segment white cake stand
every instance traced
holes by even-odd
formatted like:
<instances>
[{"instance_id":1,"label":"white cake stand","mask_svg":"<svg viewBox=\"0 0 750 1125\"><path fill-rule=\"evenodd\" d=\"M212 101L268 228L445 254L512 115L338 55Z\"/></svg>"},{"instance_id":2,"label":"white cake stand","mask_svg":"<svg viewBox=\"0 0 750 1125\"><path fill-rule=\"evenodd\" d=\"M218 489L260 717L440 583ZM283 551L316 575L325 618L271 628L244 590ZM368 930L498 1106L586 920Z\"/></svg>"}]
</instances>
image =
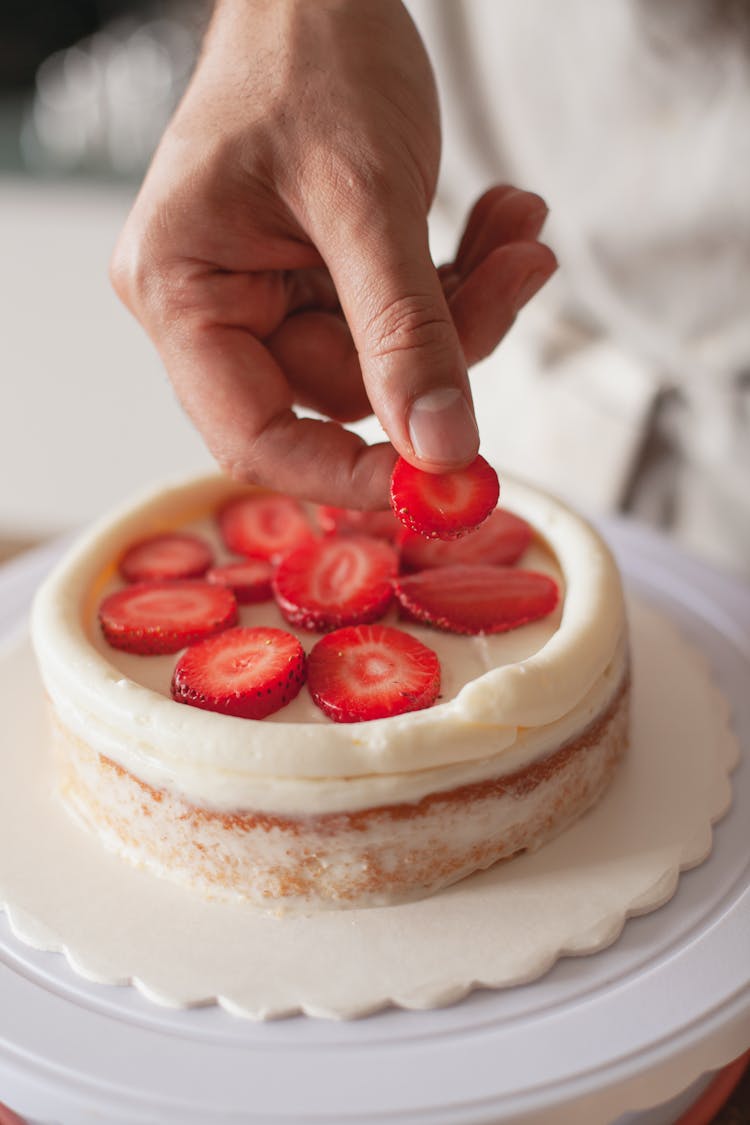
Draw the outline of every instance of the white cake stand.
<instances>
[{"instance_id":1,"label":"white cake stand","mask_svg":"<svg viewBox=\"0 0 750 1125\"><path fill-rule=\"evenodd\" d=\"M448 1125L519 1123L654 1125L672 1120L700 1087L703 1073L720 1067L750 1047L750 770L743 760L733 775L734 804L717 828L712 854L703 865L682 875L675 898L655 913L629 921L617 943L593 956L563 959L538 982L504 991L477 991L454 1007L424 1012L390 1010L363 1020L342 1023L300 1018L259 1025L235 1018L216 1007L175 1011L154 1006L134 989L99 986L77 977L61 955L40 953L16 941L0 914L0 1100L33 1120L64 1125L154 1125L378 1123ZM678 553L658 537L626 524L610 524L603 530L615 548L630 587L669 614L704 651L732 705L736 729L746 754L750 746L750 589ZM55 544L0 571L0 634L17 625L39 580L61 549ZM688 1089L692 1091L660 1110L648 1110Z\"/></svg>"}]
</instances>

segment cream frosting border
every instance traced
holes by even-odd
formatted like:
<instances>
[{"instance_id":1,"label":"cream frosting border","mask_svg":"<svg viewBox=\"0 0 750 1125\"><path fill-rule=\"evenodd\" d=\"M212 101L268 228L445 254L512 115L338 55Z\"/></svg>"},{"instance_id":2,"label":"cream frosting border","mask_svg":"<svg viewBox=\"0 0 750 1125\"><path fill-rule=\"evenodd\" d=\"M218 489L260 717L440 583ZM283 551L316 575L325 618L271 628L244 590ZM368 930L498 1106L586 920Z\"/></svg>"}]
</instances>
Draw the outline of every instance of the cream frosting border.
<instances>
[{"instance_id":1,"label":"cream frosting border","mask_svg":"<svg viewBox=\"0 0 750 1125\"><path fill-rule=\"evenodd\" d=\"M65 556L37 593L32 612L32 636L45 687L66 728L145 780L173 787L192 798L222 807L319 808L360 807L375 800L413 799L427 785L438 789L462 783L462 778L504 773L552 748L549 740L569 730L574 715L591 717L621 681L627 659L624 604L619 572L610 552L594 528L556 499L503 476L501 500L531 523L556 556L567 586L560 626L547 643L528 659L491 670L464 686L455 698L424 711L352 725L256 722L188 708L126 678L91 643L85 627L91 600L114 560L135 537L188 521L232 492L245 490L220 476L201 477L149 491L94 526ZM341 806L344 792L354 804Z\"/></svg>"}]
</instances>

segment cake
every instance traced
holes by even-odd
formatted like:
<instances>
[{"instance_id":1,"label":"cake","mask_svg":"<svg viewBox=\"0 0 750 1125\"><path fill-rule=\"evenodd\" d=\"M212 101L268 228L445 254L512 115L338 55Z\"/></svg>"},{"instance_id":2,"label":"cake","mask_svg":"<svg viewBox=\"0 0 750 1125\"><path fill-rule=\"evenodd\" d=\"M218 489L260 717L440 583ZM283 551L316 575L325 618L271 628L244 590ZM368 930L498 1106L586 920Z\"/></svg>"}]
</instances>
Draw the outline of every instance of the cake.
<instances>
[{"instance_id":1,"label":"cake","mask_svg":"<svg viewBox=\"0 0 750 1125\"><path fill-rule=\"evenodd\" d=\"M176 654L139 656L110 646L99 623L102 601L124 585L117 564L135 543L165 532L196 534L209 544L219 564L231 559L214 518L233 497L253 491L216 476L190 480L143 496L100 523L73 547L40 589L33 608L32 637L48 700L58 789L67 807L102 844L122 857L203 895L240 900L274 909L372 906L419 898L510 856L546 844L599 799L628 743L629 673L627 632L619 570L596 531L558 500L504 477L501 503L528 523L534 533L522 564L557 581L560 601L545 617L509 631L471 636L443 632L389 607L383 620L427 645L440 658L441 691L430 707L362 722L333 722L300 683L289 703L262 719L249 719L184 705L170 694ZM310 650L320 637L285 620L274 600L239 606L240 624L284 629Z\"/></svg>"}]
</instances>

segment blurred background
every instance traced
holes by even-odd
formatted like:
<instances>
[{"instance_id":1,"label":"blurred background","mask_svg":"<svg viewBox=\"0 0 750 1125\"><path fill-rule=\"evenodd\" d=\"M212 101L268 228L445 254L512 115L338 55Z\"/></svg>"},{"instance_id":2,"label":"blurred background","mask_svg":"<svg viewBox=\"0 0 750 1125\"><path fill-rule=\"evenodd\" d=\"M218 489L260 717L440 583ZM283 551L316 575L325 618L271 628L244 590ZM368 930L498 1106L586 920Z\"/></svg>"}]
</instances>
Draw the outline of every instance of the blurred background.
<instances>
[{"instance_id":1,"label":"blurred background","mask_svg":"<svg viewBox=\"0 0 750 1125\"><path fill-rule=\"evenodd\" d=\"M87 176L113 182L122 180L137 184L191 73L208 8L205 3L183 0L6 0L0 13L0 80L3 132L2 167L4 172L22 171L40 176Z\"/></svg>"},{"instance_id":2,"label":"blurred background","mask_svg":"<svg viewBox=\"0 0 750 1125\"><path fill-rule=\"evenodd\" d=\"M212 464L199 439L178 408L150 342L113 295L106 275L112 247L156 144L189 78L210 6L199 0L5 0L0 5L0 282L4 408L0 412L0 543L5 551L87 521L135 489L161 477Z\"/></svg>"}]
</instances>

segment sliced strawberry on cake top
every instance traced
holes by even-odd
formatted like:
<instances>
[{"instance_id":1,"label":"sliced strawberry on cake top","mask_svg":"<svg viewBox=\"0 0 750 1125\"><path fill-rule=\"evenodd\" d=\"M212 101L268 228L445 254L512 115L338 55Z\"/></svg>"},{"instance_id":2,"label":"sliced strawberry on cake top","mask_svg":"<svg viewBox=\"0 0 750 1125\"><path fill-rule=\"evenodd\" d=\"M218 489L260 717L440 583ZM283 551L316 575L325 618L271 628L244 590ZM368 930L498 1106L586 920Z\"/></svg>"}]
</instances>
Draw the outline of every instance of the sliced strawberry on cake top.
<instances>
[{"instance_id":1,"label":"sliced strawberry on cake top","mask_svg":"<svg viewBox=\"0 0 750 1125\"><path fill-rule=\"evenodd\" d=\"M308 659L308 686L314 702L335 722L349 723L387 717L430 707L440 691L440 664L435 652L402 630L378 624L369 624L348 627L329 634L315 645Z\"/></svg>"},{"instance_id":2,"label":"sliced strawberry on cake top","mask_svg":"<svg viewBox=\"0 0 750 1125\"><path fill-rule=\"evenodd\" d=\"M319 526L324 534L355 535L362 535L385 540L394 543L403 529L392 510L380 511L364 511L319 505L316 508L316 515Z\"/></svg>"},{"instance_id":3,"label":"sliced strawberry on cake top","mask_svg":"<svg viewBox=\"0 0 750 1125\"><path fill-rule=\"evenodd\" d=\"M548 575L538 572L512 568L473 565L457 565L428 570L399 578L395 584L395 592L405 618L424 623L445 631L461 634L499 633L510 630L544 617L556 608L559 598L558 584Z\"/></svg>"},{"instance_id":4,"label":"sliced strawberry on cake top","mask_svg":"<svg viewBox=\"0 0 750 1125\"><path fill-rule=\"evenodd\" d=\"M374 621L383 616L393 599L392 581L397 571L397 554L385 541L365 537L345 536L326 538L309 544L284 557L277 568L273 583L276 600L283 615L293 625L313 631L326 631L352 624Z\"/></svg>"},{"instance_id":5,"label":"sliced strawberry on cake top","mask_svg":"<svg viewBox=\"0 0 750 1125\"><path fill-rule=\"evenodd\" d=\"M495 470L479 455L469 467L450 473L428 473L415 468L403 458L398 458L391 477L391 505L398 519L410 530L427 538L454 539L479 526L496 507L499 496L499 483Z\"/></svg>"},{"instance_id":6,"label":"sliced strawberry on cake top","mask_svg":"<svg viewBox=\"0 0 750 1125\"><path fill-rule=\"evenodd\" d=\"M273 493L260 492L237 497L224 506L218 514L220 532L227 548L235 554L278 562L282 556L313 539L313 533L301 504L292 498Z\"/></svg>"},{"instance_id":7,"label":"sliced strawberry on cake top","mask_svg":"<svg viewBox=\"0 0 750 1125\"><path fill-rule=\"evenodd\" d=\"M171 532L156 535L143 539L132 545L120 559L119 570L123 579L130 583L162 579L187 579L201 577L212 564L213 555L210 547L202 538L189 533Z\"/></svg>"},{"instance_id":8,"label":"sliced strawberry on cake top","mask_svg":"<svg viewBox=\"0 0 750 1125\"><path fill-rule=\"evenodd\" d=\"M286 631L269 627L235 627L188 648L177 661L170 689L175 700L203 709L243 718L261 719L277 711L297 696L305 680L305 655L299 640Z\"/></svg>"},{"instance_id":9,"label":"sliced strawberry on cake top","mask_svg":"<svg viewBox=\"0 0 750 1125\"><path fill-rule=\"evenodd\" d=\"M224 585L233 591L239 605L254 604L270 600L272 596L272 585L273 567L271 563L265 560L248 558L241 561L212 567L205 574L206 581L213 584Z\"/></svg>"},{"instance_id":10,"label":"sliced strawberry on cake top","mask_svg":"<svg viewBox=\"0 0 750 1125\"><path fill-rule=\"evenodd\" d=\"M417 571L436 567L461 564L505 566L515 564L531 543L533 533L529 523L503 508L497 508L480 527L455 540L427 539L415 533L404 529L398 544L400 552L401 569L407 571Z\"/></svg>"},{"instance_id":11,"label":"sliced strawberry on cake top","mask_svg":"<svg viewBox=\"0 0 750 1125\"><path fill-rule=\"evenodd\" d=\"M132 584L109 595L102 601L99 611L99 619L106 641L115 648L143 655L172 653L235 624L238 616L236 599L228 588L197 580L159 581Z\"/></svg>"}]
</instances>

